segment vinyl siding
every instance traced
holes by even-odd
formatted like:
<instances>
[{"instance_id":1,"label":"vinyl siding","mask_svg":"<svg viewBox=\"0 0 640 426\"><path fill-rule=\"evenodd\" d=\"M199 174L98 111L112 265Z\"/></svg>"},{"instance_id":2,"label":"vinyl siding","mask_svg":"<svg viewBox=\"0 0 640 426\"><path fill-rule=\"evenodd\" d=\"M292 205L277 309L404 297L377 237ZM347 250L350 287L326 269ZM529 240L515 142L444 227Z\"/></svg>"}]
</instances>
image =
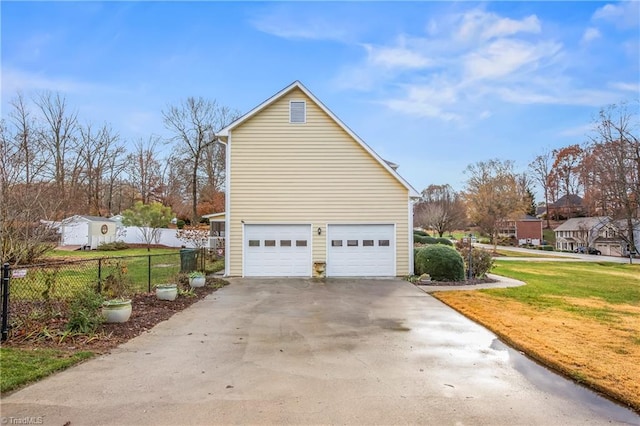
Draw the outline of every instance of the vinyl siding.
<instances>
[{"instance_id":1,"label":"vinyl siding","mask_svg":"<svg viewBox=\"0 0 640 426\"><path fill-rule=\"evenodd\" d=\"M396 275L405 275L409 273L408 209L409 191L321 109L300 90L295 89L232 130L229 144L231 165L229 196L229 276L242 276L242 223L298 223L311 224L313 228L312 255L314 262L326 262L326 225L332 223L387 223L396 225ZM306 101L306 124L293 124L289 122L289 100ZM323 235L316 234L319 226Z\"/></svg>"}]
</instances>

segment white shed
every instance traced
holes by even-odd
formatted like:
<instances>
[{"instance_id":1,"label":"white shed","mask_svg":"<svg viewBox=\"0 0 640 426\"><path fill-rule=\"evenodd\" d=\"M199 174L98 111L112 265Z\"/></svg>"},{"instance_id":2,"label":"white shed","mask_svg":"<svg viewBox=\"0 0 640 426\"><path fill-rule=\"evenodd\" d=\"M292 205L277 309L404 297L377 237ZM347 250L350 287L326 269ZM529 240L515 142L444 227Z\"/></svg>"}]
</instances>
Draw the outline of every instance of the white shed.
<instances>
[{"instance_id":1,"label":"white shed","mask_svg":"<svg viewBox=\"0 0 640 426\"><path fill-rule=\"evenodd\" d=\"M83 249L96 249L101 243L110 243L116 241L117 222L103 217L79 215L75 215L62 221L60 228L62 246L79 246Z\"/></svg>"}]
</instances>

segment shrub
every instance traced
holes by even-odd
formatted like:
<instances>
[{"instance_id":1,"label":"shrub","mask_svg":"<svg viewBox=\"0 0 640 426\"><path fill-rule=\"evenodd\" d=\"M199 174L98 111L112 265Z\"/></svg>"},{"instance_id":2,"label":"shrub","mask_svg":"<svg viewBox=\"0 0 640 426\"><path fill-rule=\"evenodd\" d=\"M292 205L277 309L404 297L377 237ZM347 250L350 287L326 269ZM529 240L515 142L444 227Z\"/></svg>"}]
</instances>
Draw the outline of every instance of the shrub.
<instances>
[{"instance_id":1,"label":"shrub","mask_svg":"<svg viewBox=\"0 0 640 426\"><path fill-rule=\"evenodd\" d=\"M104 243L100 244L97 248L98 251L109 251L124 250L129 248L129 247L125 242L121 241L115 241L117 242L108 243Z\"/></svg>"},{"instance_id":2,"label":"shrub","mask_svg":"<svg viewBox=\"0 0 640 426\"><path fill-rule=\"evenodd\" d=\"M66 325L68 331L86 334L95 332L98 327L102 322L103 318L101 313L102 297L92 289L86 288L76 295L70 305L69 319Z\"/></svg>"},{"instance_id":3,"label":"shrub","mask_svg":"<svg viewBox=\"0 0 640 426\"><path fill-rule=\"evenodd\" d=\"M484 278L489 271L494 267L494 260L489 251L477 248L473 248L471 252L472 270L472 278ZM458 250L463 258L465 265L465 271L468 271L469 247L467 246L458 249Z\"/></svg>"},{"instance_id":4,"label":"shrub","mask_svg":"<svg viewBox=\"0 0 640 426\"><path fill-rule=\"evenodd\" d=\"M183 229L185 225L186 224L184 220L177 220L176 225L177 229Z\"/></svg>"},{"instance_id":5,"label":"shrub","mask_svg":"<svg viewBox=\"0 0 640 426\"><path fill-rule=\"evenodd\" d=\"M544 245L540 247L541 250L546 251L554 251L554 247L550 245Z\"/></svg>"},{"instance_id":6,"label":"shrub","mask_svg":"<svg viewBox=\"0 0 640 426\"><path fill-rule=\"evenodd\" d=\"M441 238L436 238L436 243L438 244L442 244L450 246L453 246L453 243L447 238L439 237Z\"/></svg>"},{"instance_id":7,"label":"shrub","mask_svg":"<svg viewBox=\"0 0 640 426\"><path fill-rule=\"evenodd\" d=\"M461 256L456 250L451 247L440 244L436 244L420 248L415 257L415 271L416 275L429 274L434 281L459 281L464 279L464 262Z\"/></svg>"},{"instance_id":8,"label":"shrub","mask_svg":"<svg viewBox=\"0 0 640 426\"><path fill-rule=\"evenodd\" d=\"M414 235L418 235L424 237L424 236L428 236L428 235L425 231L419 230L414 230Z\"/></svg>"}]
</instances>

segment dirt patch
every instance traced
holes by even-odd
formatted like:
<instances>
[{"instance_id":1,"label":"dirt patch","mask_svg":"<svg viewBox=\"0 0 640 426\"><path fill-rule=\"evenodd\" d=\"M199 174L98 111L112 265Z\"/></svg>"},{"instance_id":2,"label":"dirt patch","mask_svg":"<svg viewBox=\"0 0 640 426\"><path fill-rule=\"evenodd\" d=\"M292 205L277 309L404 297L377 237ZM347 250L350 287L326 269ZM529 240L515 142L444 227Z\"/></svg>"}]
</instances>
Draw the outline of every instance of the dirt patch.
<instances>
[{"instance_id":1,"label":"dirt patch","mask_svg":"<svg viewBox=\"0 0 640 426\"><path fill-rule=\"evenodd\" d=\"M580 383L585 384L623 403L640 413L640 322L636 316L622 316L613 322L607 323L554 308L537 309L519 302L476 292L441 292L432 294L445 303L491 330L514 347ZM583 303L594 304L590 299Z\"/></svg>"},{"instance_id":2,"label":"dirt patch","mask_svg":"<svg viewBox=\"0 0 640 426\"><path fill-rule=\"evenodd\" d=\"M82 350L98 353L105 353L119 345L149 330L159 323L168 319L176 313L185 309L229 282L215 278L207 278L207 283L204 287L194 288L190 295L180 295L173 301L158 300L154 293L146 293L138 294L132 298L132 315L126 323L116 324L102 324L95 334L89 335L65 335L67 304L60 302L46 304L29 302L12 302L11 319L17 326L12 329L8 341L3 342L3 346L25 348L53 348L61 350L74 351ZM33 315L37 311L42 312L42 315ZM52 312L56 314L46 314Z\"/></svg>"}]
</instances>

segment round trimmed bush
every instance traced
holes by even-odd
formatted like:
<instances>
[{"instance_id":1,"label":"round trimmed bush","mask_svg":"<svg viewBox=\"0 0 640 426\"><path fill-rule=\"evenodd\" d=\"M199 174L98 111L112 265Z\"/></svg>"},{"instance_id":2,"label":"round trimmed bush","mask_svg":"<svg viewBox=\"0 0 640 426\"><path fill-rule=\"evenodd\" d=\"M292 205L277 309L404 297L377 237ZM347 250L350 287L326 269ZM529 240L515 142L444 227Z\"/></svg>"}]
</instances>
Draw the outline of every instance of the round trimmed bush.
<instances>
[{"instance_id":1,"label":"round trimmed bush","mask_svg":"<svg viewBox=\"0 0 640 426\"><path fill-rule=\"evenodd\" d=\"M413 231L414 235L418 235L424 237L422 236L426 236L428 235L425 231L419 230L415 230Z\"/></svg>"},{"instance_id":2,"label":"round trimmed bush","mask_svg":"<svg viewBox=\"0 0 640 426\"><path fill-rule=\"evenodd\" d=\"M436 238L436 244L442 244L450 246L453 246L453 244L450 239L442 237Z\"/></svg>"},{"instance_id":3,"label":"round trimmed bush","mask_svg":"<svg viewBox=\"0 0 640 426\"><path fill-rule=\"evenodd\" d=\"M429 274L434 281L460 281L464 279L464 262L462 257L454 248L441 244L435 244L420 248L417 252L415 258L415 271L416 275Z\"/></svg>"}]
</instances>

